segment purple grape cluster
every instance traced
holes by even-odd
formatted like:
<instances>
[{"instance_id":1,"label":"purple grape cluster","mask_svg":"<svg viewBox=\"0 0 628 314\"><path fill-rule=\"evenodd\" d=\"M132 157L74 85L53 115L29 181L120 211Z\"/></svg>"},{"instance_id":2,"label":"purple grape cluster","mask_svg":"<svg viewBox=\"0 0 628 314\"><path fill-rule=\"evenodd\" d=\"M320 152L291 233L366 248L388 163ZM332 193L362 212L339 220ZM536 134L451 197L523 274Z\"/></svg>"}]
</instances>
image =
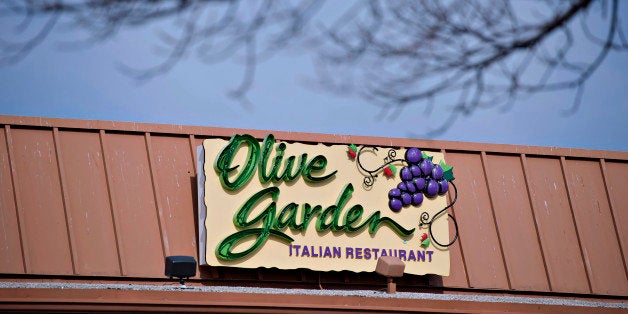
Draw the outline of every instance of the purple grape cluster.
<instances>
[{"instance_id":1,"label":"purple grape cluster","mask_svg":"<svg viewBox=\"0 0 628 314\"><path fill-rule=\"evenodd\" d=\"M402 180L397 186L389 191L389 208L393 211L398 212L403 208L411 205L418 206L423 202L425 196L429 198L445 194L448 190L449 186L448 182L443 176L443 170L441 166L437 164L433 164L431 160L423 157L421 150L417 148L410 148L406 150L405 159L407 166L403 167L400 172L400 176Z\"/></svg>"}]
</instances>

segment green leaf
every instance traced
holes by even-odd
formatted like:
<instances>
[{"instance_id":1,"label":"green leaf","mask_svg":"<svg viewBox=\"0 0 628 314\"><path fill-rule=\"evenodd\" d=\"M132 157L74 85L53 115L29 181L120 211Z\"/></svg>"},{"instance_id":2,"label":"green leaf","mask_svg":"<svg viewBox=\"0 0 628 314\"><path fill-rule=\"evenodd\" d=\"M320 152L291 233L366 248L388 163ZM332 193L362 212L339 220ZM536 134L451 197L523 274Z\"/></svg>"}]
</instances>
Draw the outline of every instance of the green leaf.
<instances>
[{"instance_id":1,"label":"green leaf","mask_svg":"<svg viewBox=\"0 0 628 314\"><path fill-rule=\"evenodd\" d=\"M430 242L430 238L428 238L424 240L421 244L422 247L427 248L429 246Z\"/></svg>"},{"instance_id":2,"label":"green leaf","mask_svg":"<svg viewBox=\"0 0 628 314\"><path fill-rule=\"evenodd\" d=\"M441 160L440 165L443 170L443 176L447 181L451 181L455 179L454 175L453 174L453 166L446 165L444 162L444 161Z\"/></svg>"},{"instance_id":3,"label":"green leaf","mask_svg":"<svg viewBox=\"0 0 628 314\"><path fill-rule=\"evenodd\" d=\"M394 177L395 174L396 176L397 169L395 165L391 164L387 167L392 171Z\"/></svg>"},{"instance_id":4,"label":"green leaf","mask_svg":"<svg viewBox=\"0 0 628 314\"><path fill-rule=\"evenodd\" d=\"M358 150L356 145L355 144L351 144L350 146L349 144L349 149L350 149L355 152L357 152L357 150Z\"/></svg>"}]
</instances>

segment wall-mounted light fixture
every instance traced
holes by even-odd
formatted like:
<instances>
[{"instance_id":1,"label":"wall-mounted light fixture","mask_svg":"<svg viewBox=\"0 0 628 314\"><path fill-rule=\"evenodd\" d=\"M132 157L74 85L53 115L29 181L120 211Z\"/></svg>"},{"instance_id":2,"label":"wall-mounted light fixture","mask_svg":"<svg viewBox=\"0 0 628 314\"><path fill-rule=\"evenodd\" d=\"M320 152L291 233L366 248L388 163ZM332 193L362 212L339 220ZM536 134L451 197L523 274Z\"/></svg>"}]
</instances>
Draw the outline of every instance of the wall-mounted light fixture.
<instances>
[{"instance_id":1,"label":"wall-mounted light fixture","mask_svg":"<svg viewBox=\"0 0 628 314\"><path fill-rule=\"evenodd\" d=\"M169 256L165 258L165 275L171 279L174 277L179 279L182 286L185 287L185 280L196 275L196 260L191 256Z\"/></svg>"},{"instance_id":2,"label":"wall-mounted light fixture","mask_svg":"<svg viewBox=\"0 0 628 314\"><path fill-rule=\"evenodd\" d=\"M396 284L392 281L392 277L399 277L403 276L405 265L398 257L392 256L382 256L384 257L379 257L375 271L379 274L385 276L387 279L387 293L391 294L396 292Z\"/></svg>"}]
</instances>

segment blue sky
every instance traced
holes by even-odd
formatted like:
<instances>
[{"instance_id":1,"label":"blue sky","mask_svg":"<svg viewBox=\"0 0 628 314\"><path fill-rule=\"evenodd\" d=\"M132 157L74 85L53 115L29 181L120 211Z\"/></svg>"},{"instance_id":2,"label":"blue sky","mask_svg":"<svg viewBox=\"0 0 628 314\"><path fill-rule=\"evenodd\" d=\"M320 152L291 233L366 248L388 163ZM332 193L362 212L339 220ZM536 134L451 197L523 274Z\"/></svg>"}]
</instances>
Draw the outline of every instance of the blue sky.
<instances>
[{"instance_id":1,"label":"blue sky","mask_svg":"<svg viewBox=\"0 0 628 314\"><path fill-rule=\"evenodd\" d=\"M395 118L381 118L379 109L362 98L337 96L314 88L309 81L315 74L311 55L283 51L258 66L255 82L248 96L252 104L245 106L226 95L240 83L244 69L236 57L221 63L207 65L190 56L183 60L168 73L143 83L138 82L120 72L117 67L120 63L139 67L159 62L153 51L157 26L125 30L109 40L87 48L69 50L60 48L60 44L73 37L64 32L55 32L19 63L0 67L0 114L177 124L389 137L419 137L438 124L437 117L425 117L421 107L409 107ZM498 108L479 110L456 121L449 130L434 139L447 140L628 151L628 53L611 53L587 83L579 111L567 117L562 112L573 104L573 92L546 93L518 99L511 111L503 112ZM12 35L11 21L0 18L0 39ZM583 54L590 53L587 47L581 49Z\"/></svg>"}]
</instances>

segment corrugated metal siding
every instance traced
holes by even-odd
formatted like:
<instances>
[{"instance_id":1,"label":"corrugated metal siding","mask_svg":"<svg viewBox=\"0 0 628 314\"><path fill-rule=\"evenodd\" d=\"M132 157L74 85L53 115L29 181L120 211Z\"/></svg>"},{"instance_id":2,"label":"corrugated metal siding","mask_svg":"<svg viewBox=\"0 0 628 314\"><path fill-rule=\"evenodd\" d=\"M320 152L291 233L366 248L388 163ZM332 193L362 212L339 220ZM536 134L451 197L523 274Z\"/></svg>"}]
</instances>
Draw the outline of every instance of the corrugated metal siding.
<instances>
[{"instance_id":1,"label":"corrugated metal siding","mask_svg":"<svg viewBox=\"0 0 628 314\"><path fill-rule=\"evenodd\" d=\"M25 273L25 268L20 235L19 222L17 216L14 193L12 174L9 158L7 139L4 130L0 134L0 227L2 234L0 238L0 272L5 273Z\"/></svg>"},{"instance_id":2,"label":"corrugated metal siding","mask_svg":"<svg viewBox=\"0 0 628 314\"><path fill-rule=\"evenodd\" d=\"M95 132L73 131L67 130L58 132L59 141L58 152L61 162L63 183L66 209L70 223L70 233L73 245L73 255L77 274L89 274L103 276L117 276L121 274L118 256L118 247L112 215L112 207L110 201L104 162L99 133Z\"/></svg>"},{"instance_id":3,"label":"corrugated metal siding","mask_svg":"<svg viewBox=\"0 0 628 314\"><path fill-rule=\"evenodd\" d=\"M532 206L537 223L537 229L540 243L543 250L549 283L553 291L562 292L569 292L590 293L590 287L582 258L579 242L567 193L560 160L559 158L527 157L525 161L527 172L528 187Z\"/></svg>"},{"instance_id":4,"label":"corrugated metal siding","mask_svg":"<svg viewBox=\"0 0 628 314\"><path fill-rule=\"evenodd\" d=\"M0 274L69 275L144 278L162 278L164 255L197 255L196 187L195 150L207 136L227 136L245 132L262 138L267 132L261 131L128 123L0 116ZM442 287L627 296L628 292L626 261L628 216L628 153L503 145L273 132L278 139L333 143L350 143L389 146L413 146L442 151L448 163L454 166L459 197L453 212L459 224L460 239L451 249L452 271L442 282ZM208 279L259 281L270 275L276 283L336 281L349 285L367 284L379 278L371 274L330 273L203 268L198 277ZM427 285L427 281L417 277L403 280L398 284Z\"/></svg>"},{"instance_id":5,"label":"corrugated metal siding","mask_svg":"<svg viewBox=\"0 0 628 314\"><path fill-rule=\"evenodd\" d=\"M606 294L626 294L625 265L617 236L617 232L607 197L606 188L599 161L594 161L571 159L563 159L567 188L570 198L581 245L582 254L593 293ZM617 278L623 276L623 285Z\"/></svg>"}]
</instances>

